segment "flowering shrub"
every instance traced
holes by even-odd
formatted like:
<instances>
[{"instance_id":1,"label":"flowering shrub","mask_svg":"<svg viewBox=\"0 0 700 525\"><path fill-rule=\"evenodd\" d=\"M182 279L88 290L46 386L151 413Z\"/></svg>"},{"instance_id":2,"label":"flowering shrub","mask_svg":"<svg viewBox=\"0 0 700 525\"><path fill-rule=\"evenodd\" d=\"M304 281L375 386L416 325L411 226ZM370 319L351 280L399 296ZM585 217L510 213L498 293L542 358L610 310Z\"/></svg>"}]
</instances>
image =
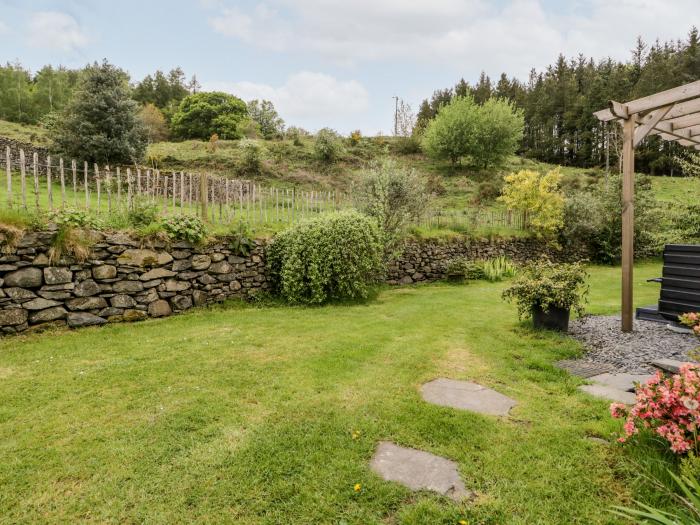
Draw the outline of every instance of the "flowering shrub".
<instances>
[{"instance_id":1,"label":"flowering shrub","mask_svg":"<svg viewBox=\"0 0 700 525\"><path fill-rule=\"evenodd\" d=\"M700 338L700 312L691 312L679 316L679 322L693 330L694 334Z\"/></svg>"},{"instance_id":2,"label":"flowering shrub","mask_svg":"<svg viewBox=\"0 0 700 525\"><path fill-rule=\"evenodd\" d=\"M668 441L673 452L680 454L692 451L698 452L698 426L700 422L700 366L688 363L680 367L679 373L668 378L659 372L645 383L636 387L636 403L630 410L622 403L611 403L610 411L613 418L627 418L624 427L624 436L618 440L623 443L642 430L647 429L654 432Z\"/></svg>"}]
</instances>

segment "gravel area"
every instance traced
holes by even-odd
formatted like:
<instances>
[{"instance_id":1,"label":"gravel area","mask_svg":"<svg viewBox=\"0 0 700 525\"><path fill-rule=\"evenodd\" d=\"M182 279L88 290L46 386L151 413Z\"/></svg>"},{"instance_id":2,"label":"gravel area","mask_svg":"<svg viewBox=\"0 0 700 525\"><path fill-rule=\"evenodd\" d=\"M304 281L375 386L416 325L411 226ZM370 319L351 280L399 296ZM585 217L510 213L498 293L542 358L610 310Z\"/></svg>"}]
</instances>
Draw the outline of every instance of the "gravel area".
<instances>
[{"instance_id":1,"label":"gravel area","mask_svg":"<svg viewBox=\"0 0 700 525\"><path fill-rule=\"evenodd\" d=\"M621 320L619 316L587 316L570 322L569 335L578 340L588 349L581 361L613 365L618 372L643 373L653 372L654 368L648 364L652 361L658 359L688 360L688 352L699 347L700 342L694 335L675 333L667 328L665 324L646 321L635 320L633 333L622 333L620 327Z\"/></svg>"}]
</instances>

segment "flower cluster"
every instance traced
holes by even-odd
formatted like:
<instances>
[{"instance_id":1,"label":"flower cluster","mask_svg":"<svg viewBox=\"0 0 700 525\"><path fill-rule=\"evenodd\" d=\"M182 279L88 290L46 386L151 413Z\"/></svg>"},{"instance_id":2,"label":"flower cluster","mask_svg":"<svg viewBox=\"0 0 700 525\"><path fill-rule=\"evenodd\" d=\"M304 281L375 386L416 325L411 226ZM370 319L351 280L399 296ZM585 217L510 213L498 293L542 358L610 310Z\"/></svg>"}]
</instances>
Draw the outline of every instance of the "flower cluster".
<instances>
[{"instance_id":1,"label":"flower cluster","mask_svg":"<svg viewBox=\"0 0 700 525\"><path fill-rule=\"evenodd\" d=\"M636 403L630 410L622 403L613 403L610 407L612 418L626 418L624 426L624 436L618 440L624 442L642 429L649 429L668 441L673 452L680 454L693 450L698 452L698 427L700 423L700 366L688 363L680 367L679 374L668 377L659 372L644 384L639 384L636 389Z\"/></svg>"},{"instance_id":2,"label":"flower cluster","mask_svg":"<svg viewBox=\"0 0 700 525\"><path fill-rule=\"evenodd\" d=\"M684 325L692 329L695 335L700 336L700 312L691 312L679 316L679 322Z\"/></svg>"}]
</instances>

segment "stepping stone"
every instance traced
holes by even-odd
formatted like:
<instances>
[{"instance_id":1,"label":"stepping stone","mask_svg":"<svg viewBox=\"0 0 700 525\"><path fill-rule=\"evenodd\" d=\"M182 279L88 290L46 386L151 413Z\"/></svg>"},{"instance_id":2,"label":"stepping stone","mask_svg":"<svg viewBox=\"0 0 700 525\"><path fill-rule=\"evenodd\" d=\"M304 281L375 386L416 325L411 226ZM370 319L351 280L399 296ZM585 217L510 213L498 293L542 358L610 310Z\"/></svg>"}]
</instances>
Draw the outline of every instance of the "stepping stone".
<instances>
[{"instance_id":1,"label":"stepping stone","mask_svg":"<svg viewBox=\"0 0 700 525\"><path fill-rule=\"evenodd\" d=\"M681 361L669 359L659 359L651 362L650 364L656 368L668 373L674 374L678 374L680 370L680 366L691 361Z\"/></svg>"},{"instance_id":2,"label":"stepping stone","mask_svg":"<svg viewBox=\"0 0 700 525\"><path fill-rule=\"evenodd\" d=\"M421 388L421 393L424 400L437 405L476 412L489 415L506 416L512 407L516 405L516 401L498 392L475 383L444 378L439 378L424 384Z\"/></svg>"},{"instance_id":3,"label":"stepping stone","mask_svg":"<svg viewBox=\"0 0 700 525\"><path fill-rule=\"evenodd\" d=\"M571 359L569 360L562 360L555 363L558 368L565 370L572 374L583 378L587 378L604 373L613 371L615 369L612 365L605 363L599 363L575 359Z\"/></svg>"},{"instance_id":4,"label":"stepping stone","mask_svg":"<svg viewBox=\"0 0 700 525\"><path fill-rule=\"evenodd\" d=\"M626 404L634 404L636 399L635 394L612 387L600 384L593 384L591 385L584 385L577 387L582 391L596 397Z\"/></svg>"},{"instance_id":5,"label":"stepping stone","mask_svg":"<svg viewBox=\"0 0 700 525\"><path fill-rule=\"evenodd\" d=\"M588 378L595 383L614 388L622 391L633 392L635 387L635 383L644 383L654 375L648 374L613 373L604 373Z\"/></svg>"},{"instance_id":6,"label":"stepping stone","mask_svg":"<svg viewBox=\"0 0 700 525\"><path fill-rule=\"evenodd\" d=\"M413 490L430 490L458 501L475 496L473 492L466 489L459 475L456 462L447 459L427 452L399 446L389 442L380 442L370 463L371 469L387 481L397 482Z\"/></svg>"}]
</instances>

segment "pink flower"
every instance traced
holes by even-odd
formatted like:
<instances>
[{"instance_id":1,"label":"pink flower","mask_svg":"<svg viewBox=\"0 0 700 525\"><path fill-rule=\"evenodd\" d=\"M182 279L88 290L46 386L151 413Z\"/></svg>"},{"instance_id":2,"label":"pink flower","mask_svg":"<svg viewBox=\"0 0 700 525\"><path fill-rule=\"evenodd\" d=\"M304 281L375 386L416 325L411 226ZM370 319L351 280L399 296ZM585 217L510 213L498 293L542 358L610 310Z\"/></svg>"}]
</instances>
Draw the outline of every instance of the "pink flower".
<instances>
[{"instance_id":1,"label":"pink flower","mask_svg":"<svg viewBox=\"0 0 700 525\"><path fill-rule=\"evenodd\" d=\"M699 451L700 445L696 437L700 420L700 366L688 362L680 367L679 373L671 377L666 377L658 373L644 384L636 385L636 403L629 409L621 403L610 404L610 415L615 418L625 418L623 429L624 435L618 440L623 443L642 429L648 429L665 439L669 444L670 449L677 454L684 454L691 450ZM700 317L696 314L694 318L700 323Z\"/></svg>"}]
</instances>

